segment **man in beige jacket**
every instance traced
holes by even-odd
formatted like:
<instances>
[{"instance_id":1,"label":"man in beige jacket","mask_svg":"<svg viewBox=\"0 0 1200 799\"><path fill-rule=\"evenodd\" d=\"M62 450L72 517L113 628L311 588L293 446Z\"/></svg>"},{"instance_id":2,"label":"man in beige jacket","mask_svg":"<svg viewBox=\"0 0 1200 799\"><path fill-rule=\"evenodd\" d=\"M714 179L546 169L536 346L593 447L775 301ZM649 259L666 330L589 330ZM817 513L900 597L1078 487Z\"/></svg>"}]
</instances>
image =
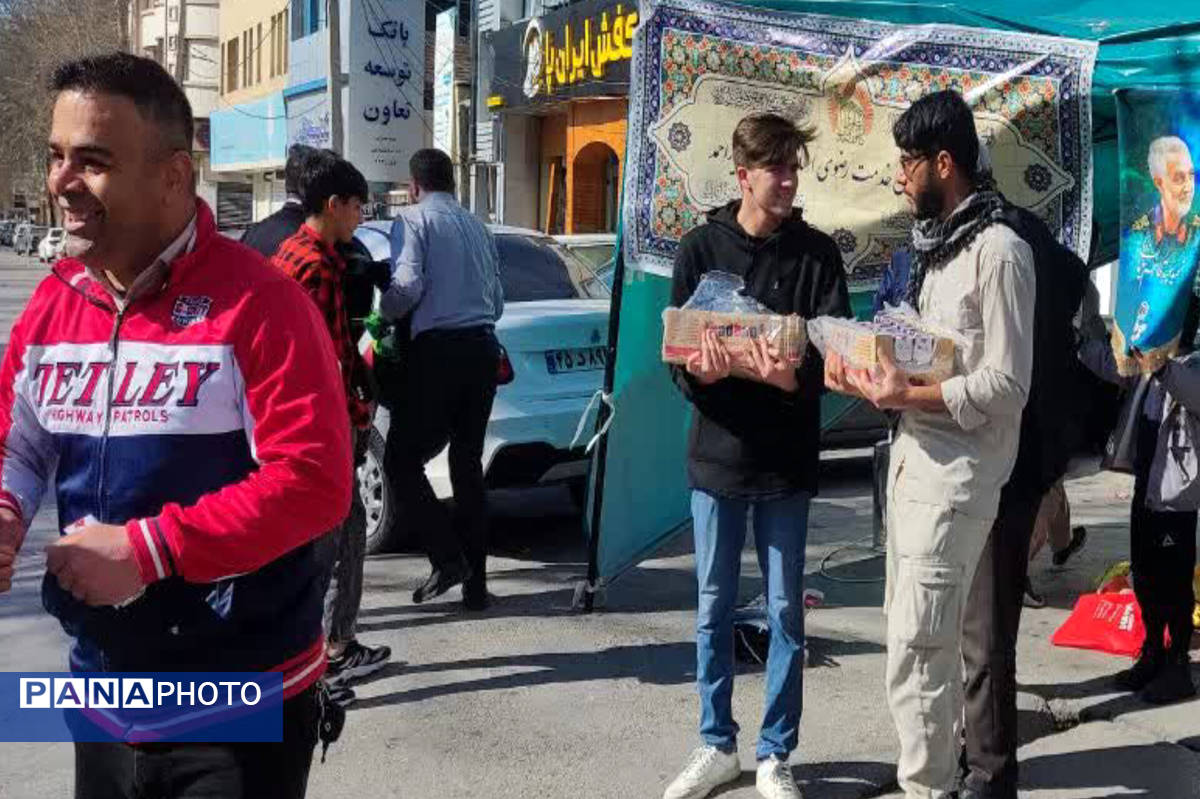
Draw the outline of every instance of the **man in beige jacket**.
<instances>
[{"instance_id":1,"label":"man in beige jacket","mask_svg":"<svg viewBox=\"0 0 1200 799\"><path fill-rule=\"evenodd\" d=\"M958 94L945 90L920 99L896 121L893 134L900 151L896 176L917 218L912 237L916 260L908 288L909 300L925 320L957 332L964 339L956 354L956 375L937 385L916 385L888 363L875 373L849 368L838 357L826 357L826 383L831 389L860 396L878 407L902 412L892 451L888 489L888 583L885 607L888 617L887 698L901 740L898 780L908 799L956 797L958 730L963 716L962 623L965 599L997 512L1000 491L1008 479L1016 458L1022 409L1029 389L1036 284L1031 249L1001 219L1005 203L978 171L979 143L970 109Z\"/></svg>"}]
</instances>

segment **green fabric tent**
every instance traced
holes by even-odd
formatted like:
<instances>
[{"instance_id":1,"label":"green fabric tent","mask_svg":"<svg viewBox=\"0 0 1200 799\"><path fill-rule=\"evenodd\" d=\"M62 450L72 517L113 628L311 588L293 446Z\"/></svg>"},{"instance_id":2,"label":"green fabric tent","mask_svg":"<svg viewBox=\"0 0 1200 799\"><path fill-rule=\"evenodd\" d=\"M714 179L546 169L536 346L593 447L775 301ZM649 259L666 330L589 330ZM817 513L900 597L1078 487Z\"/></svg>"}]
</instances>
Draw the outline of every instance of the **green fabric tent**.
<instances>
[{"instance_id":1,"label":"green fabric tent","mask_svg":"<svg viewBox=\"0 0 1200 799\"><path fill-rule=\"evenodd\" d=\"M617 410L606 435L601 438L594 459L592 502L588 519L590 546L589 583L598 584L612 579L659 547L690 519L683 461L688 409L670 383L659 356L660 312L667 303L669 280L639 273L625 277L625 267L619 258L605 388ZM1114 89L1131 86L1200 86L1200 12L1192 11L1193 21L1179 21L1184 5L1155 0L1132 4L1106 0L1069 1L1011 0L1004 5L976 0L936 3L794 0L745 4L781 11L822 14L903 24L943 23L1053 35L1096 41L1100 44L1093 80L1094 230L1100 263L1117 257L1119 201ZM846 398L829 396L823 409L823 424L834 423L849 408ZM871 297L855 296L855 309L861 313Z\"/></svg>"}]
</instances>

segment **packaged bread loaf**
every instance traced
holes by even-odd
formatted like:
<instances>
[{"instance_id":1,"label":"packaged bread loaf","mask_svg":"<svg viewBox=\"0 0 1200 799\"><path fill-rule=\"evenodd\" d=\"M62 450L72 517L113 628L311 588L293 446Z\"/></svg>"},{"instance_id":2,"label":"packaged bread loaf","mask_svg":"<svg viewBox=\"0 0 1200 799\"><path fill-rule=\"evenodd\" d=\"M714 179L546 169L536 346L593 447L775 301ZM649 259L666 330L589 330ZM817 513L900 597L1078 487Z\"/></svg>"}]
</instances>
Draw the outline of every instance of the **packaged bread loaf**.
<instances>
[{"instance_id":1,"label":"packaged bread loaf","mask_svg":"<svg viewBox=\"0 0 1200 799\"><path fill-rule=\"evenodd\" d=\"M884 356L890 358L901 371L915 381L928 384L940 382L954 375L956 338L954 333L925 323L911 310L904 308L889 308L879 313L872 322L830 317L819 317L808 322L809 338L823 355L829 350L838 353L851 367L873 370Z\"/></svg>"},{"instance_id":2,"label":"packaged bread loaf","mask_svg":"<svg viewBox=\"0 0 1200 799\"><path fill-rule=\"evenodd\" d=\"M735 355L756 344L759 339L765 339L771 348L777 350L779 359L798 365L802 360L807 343L805 321L796 315L733 313L681 308L667 308L663 313L664 330L662 348L663 362L683 365L692 354L700 352L701 338L706 330L714 330L731 354Z\"/></svg>"},{"instance_id":3,"label":"packaged bread loaf","mask_svg":"<svg viewBox=\"0 0 1200 799\"><path fill-rule=\"evenodd\" d=\"M807 345L807 332L805 322L800 316L777 314L747 294L742 277L714 269L704 274L689 300L681 308L666 308L663 313L662 357L664 362L682 365L694 354L701 352L701 340L706 330L715 331L730 353L736 356L764 338L781 359L797 365L802 361Z\"/></svg>"}]
</instances>

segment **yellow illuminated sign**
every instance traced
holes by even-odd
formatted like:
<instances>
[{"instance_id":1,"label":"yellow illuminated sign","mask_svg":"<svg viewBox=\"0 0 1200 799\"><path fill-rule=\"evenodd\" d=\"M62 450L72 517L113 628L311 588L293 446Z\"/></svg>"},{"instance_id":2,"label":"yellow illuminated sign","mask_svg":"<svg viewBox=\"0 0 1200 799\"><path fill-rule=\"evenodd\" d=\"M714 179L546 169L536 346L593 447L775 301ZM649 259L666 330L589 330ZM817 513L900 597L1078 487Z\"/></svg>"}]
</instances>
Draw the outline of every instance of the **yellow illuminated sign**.
<instances>
[{"instance_id":1,"label":"yellow illuminated sign","mask_svg":"<svg viewBox=\"0 0 1200 799\"><path fill-rule=\"evenodd\" d=\"M540 75L541 90L551 95L557 86L568 86L590 79L603 79L608 64L628 60L632 58L632 38L639 19L637 10L623 14L623 6L618 3L611 17L608 11L602 13L597 25L592 17L584 20L581 32L573 29L569 22L564 25L560 37L551 31L542 32L540 38L540 53L542 64Z\"/></svg>"}]
</instances>

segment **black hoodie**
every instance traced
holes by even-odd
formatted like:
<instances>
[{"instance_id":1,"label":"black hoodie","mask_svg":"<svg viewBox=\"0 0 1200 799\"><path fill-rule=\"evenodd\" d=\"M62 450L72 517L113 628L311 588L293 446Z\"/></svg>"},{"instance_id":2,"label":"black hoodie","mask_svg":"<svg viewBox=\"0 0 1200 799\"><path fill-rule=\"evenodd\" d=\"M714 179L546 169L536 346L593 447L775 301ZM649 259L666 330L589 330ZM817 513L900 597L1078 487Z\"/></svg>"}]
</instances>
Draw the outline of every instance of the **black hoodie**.
<instances>
[{"instance_id":1,"label":"black hoodie","mask_svg":"<svg viewBox=\"0 0 1200 799\"><path fill-rule=\"evenodd\" d=\"M819 456L820 395L823 389L823 362L811 343L797 372L799 391L791 395L769 385L732 377L708 386L699 385L682 367L672 367L674 381L696 408L689 437L688 474L691 487L724 497L766 500L801 491L816 494ZM825 315L849 317L851 312L842 258L834 239L804 223L799 211L767 238L755 238L746 233L737 221L740 200L708 213L708 223L689 232L681 241L674 265L671 305L679 307L689 299L704 273L712 269L740 275L746 283L746 293L778 314L798 314L807 319Z\"/></svg>"}]
</instances>

